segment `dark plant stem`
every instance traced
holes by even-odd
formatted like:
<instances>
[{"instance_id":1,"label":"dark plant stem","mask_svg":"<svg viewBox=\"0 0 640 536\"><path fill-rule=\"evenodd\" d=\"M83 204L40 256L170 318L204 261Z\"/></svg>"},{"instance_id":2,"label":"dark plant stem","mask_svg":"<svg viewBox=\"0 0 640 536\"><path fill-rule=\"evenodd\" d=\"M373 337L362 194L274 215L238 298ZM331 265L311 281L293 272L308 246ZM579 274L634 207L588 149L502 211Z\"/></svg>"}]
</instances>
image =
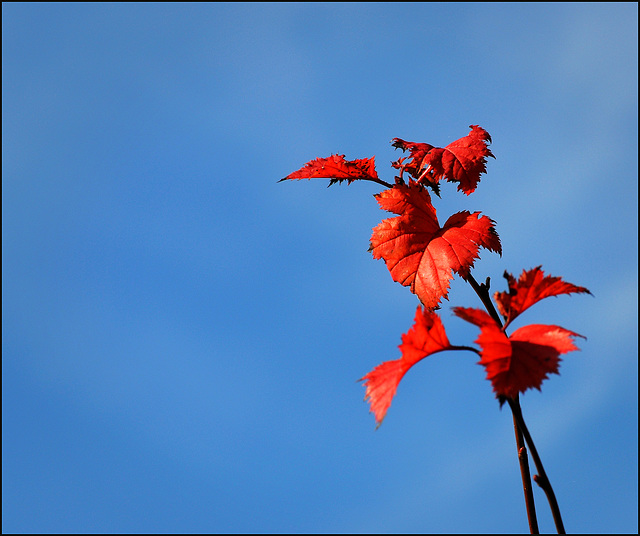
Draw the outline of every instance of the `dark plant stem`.
<instances>
[{"instance_id":1,"label":"dark plant stem","mask_svg":"<svg viewBox=\"0 0 640 536\"><path fill-rule=\"evenodd\" d=\"M488 277L484 284L478 284L474 277L469 273L464 279L470 284L480 299L490 315L501 328L503 327L502 321L489 295L489 285L490 281Z\"/></svg>"},{"instance_id":2,"label":"dark plant stem","mask_svg":"<svg viewBox=\"0 0 640 536\"><path fill-rule=\"evenodd\" d=\"M393 188L394 185L387 182L383 180L378 178L369 177L364 179L364 180L368 180L377 183L386 187L387 188Z\"/></svg>"},{"instance_id":3,"label":"dark plant stem","mask_svg":"<svg viewBox=\"0 0 640 536\"><path fill-rule=\"evenodd\" d=\"M470 351L480 355L480 351L476 348L467 346L455 346L454 345L447 347L447 350L461 350Z\"/></svg>"},{"instance_id":4,"label":"dark plant stem","mask_svg":"<svg viewBox=\"0 0 640 536\"><path fill-rule=\"evenodd\" d=\"M550 482L547 476L540 458L534 443L524 421L519 403L515 400L508 398L507 400L512 410L514 417L528 445L538 473L534 478L535 482L542 488L546 495L551 509L558 534L566 534L556 497Z\"/></svg>"},{"instance_id":5,"label":"dark plant stem","mask_svg":"<svg viewBox=\"0 0 640 536\"><path fill-rule=\"evenodd\" d=\"M518 458L520 467L528 521L531 534L539 534L539 530L538 526L536 513L528 459L528 455L522 431L514 412L513 416L514 428L518 453ZM519 398L513 402L519 406Z\"/></svg>"},{"instance_id":6,"label":"dark plant stem","mask_svg":"<svg viewBox=\"0 0 640 536\"><path fill-rule=\"evenodd\" d=\"M539 534L539 530L536 513L527 453L520 422L518 420L510 399L510 406L512 410L514 422L514 429L518 456L528 521L531 534ZM484 284L479 284L470 273L464 279L470 284L484 305L486 310L499 326L502 327L502 321L489 295L489 287L490 281L488 277ZM513 401L519 412L520 420L522 420L522 416L518 399Z\"/></svg>"}]
</instances>

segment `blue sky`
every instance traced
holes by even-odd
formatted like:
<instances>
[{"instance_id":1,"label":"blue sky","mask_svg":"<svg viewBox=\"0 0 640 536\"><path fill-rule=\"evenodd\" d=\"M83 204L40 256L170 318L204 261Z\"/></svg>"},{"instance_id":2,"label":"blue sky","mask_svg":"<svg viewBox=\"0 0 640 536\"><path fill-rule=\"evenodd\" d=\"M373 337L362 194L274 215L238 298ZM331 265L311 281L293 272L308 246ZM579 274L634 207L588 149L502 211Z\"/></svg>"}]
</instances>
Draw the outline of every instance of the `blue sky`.
<instances>
[{"instance_id":1,"label":"blue sky","mask_svg":"<svg viewBox=\"0 0 640 536\"><path fill-rule=\"evenodd\" d=\"M517 322L557 324L586 336L578 351L564 356L560 373L521 398L524 413L552 482L569 532L637 532L638 348L638 68L637 3L501 4L33 4L5 3L2 7L2 168L3 532L528 532L509 411L500 409L474 353L443 353L419 363L405 378L383 424L377 431L357 380L384 360L397 358L401 334L410 328L418 300L366 252L371 230L385 216L371 196L380 190L374 183L327 186L327 181L276 182L313 158L338 153L350 159L376 156L378 175L392 182L393 137L445 146L477 123L492 134L494 154L476 192L468 198L447 184L436 206L442 221L458 210L480 210L496 221L503 246L502 258L483 250L473 274L504 291L503 274L542 265L545 272L590 289L594 295L551 298L527 311ZM452 316L448 305L481 306L473 293L456 278L442 316L452 343L472 344L478 329ZM555 531L543 493L535 490L541 531Z\"/></svg>"}]
</instances>

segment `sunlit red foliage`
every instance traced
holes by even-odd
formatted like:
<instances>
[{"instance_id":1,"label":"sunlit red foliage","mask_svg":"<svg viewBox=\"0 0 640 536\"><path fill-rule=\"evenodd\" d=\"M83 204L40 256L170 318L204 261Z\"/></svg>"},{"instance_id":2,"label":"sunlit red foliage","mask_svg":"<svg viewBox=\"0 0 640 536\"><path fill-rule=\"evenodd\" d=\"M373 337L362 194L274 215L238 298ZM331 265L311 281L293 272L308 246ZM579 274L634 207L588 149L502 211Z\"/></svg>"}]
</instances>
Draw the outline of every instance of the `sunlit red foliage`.
<instances>
[{"instance_id":1,"label":"sunlit red foliage","mask_svg":"<svg viewBox=\"0 0 640 536\"><path fill-rule=\"evenodd\" d=\"M356 180L378 180L378 176L375 168L375 157L355 160L351 161L345 160L344 155L333 155L326 158L318 158L309 162L305 166L280 180L322 178L327 178L331 179L329 185L347 180L349 184Z\"/></svg>"},{"instance_id":2,"label":"sunlit red foliage","mask_svg":"<svg viewBox=\"0 0 640 536\"><path fill-rule=\"evenodd\" d=\"M370 249L375 259L383 258L394 280L407 287L419 297L424 306L430 309L436 308L443 297L447 297L449 286L454 272L464 277L478 257L478 248L483 247L501 254L501 245L492 220L486 216L479 216L479 212L471 213L464 211L454 214L440 228L428 191L411 180L408 185L397 185L375 196L381 208L400 216L384 220L373 229Z\"/></svg>"},{"instance_id":3,"label":"sunlit red foliage","mask_svg":"<svg viewBox=\"0 0 640 536\"><path fill-rule=\"evenodd\" d=\"M403 356L399 359L385 362L375 368L361 379L366 387L365 399L370 402L370 410L374 415L379 427L395 395L398 384L407 371L419 361L434 353L455 348L450 345L443 325L438 315L418 306L416 313L414 323L408 332L402 335L402 343L399 347Z\"/></svg>"},{"instance_id":4,"label":"sunlit red foliage","mask_svg":"<svg viewBox=\"0 0 640 536\"><path fill-rule=\"evenodd\" d=\"M507 280L509 288L508 292L496 292L494 296L499 310L505 319L505 328L521 313L537 302L547 297L573 293L590 293L588 289L565 282L559 277L545 276L540 266L523 272L517 281L512 275L505 271L504 276Z\"/></svg>"},{"instance_id":5,"label":"sunlit red foliage","mask_svg":"<svg viewBox=\"0 0 640 536\"><path fill-rule=\"evenodd\" d=\"M459 183L458 189L468 195L475 190L480 179L480 175L486 171L486 157L494 157L487 145L491 142L491 137L487 131L477 125L470 125L471 131L468 135L453 142L443 148L435 147L429 144L408 142L396 137L392 141L394 147L409 151L411 160L405 164L402 159L393 165L397 168L406 171L419 182L428 183L436 183L442 179Z\"/></svg>"},{"instance_id":6,"label":"sunlit red foliage","mask_svg":"<svg viewBox=\"0 0 640 536\"><path fill-rule=\"evenodd\" d=\"M500 254L502 249L494 221L478 212L461 211L451 215L441 227L428 188L439 194L439 181L444 180L458 182L458 189L468 195L475 191L486 168L487 158L493 156L489 148L490 134L478 125L471 125L469 134L442 148L426 143L409 142L396 137L392 141L393 146L409 153L391 164L399 172L394 185L380 179L376 172L374 158L347 161L342 154L313 160L281 180L321 178L330 179L329 185L346 180L349 184L357 180L373 181L387 188L375 196L380 208L398 215L384 220L373 229L369 249L375 259L383 259L393 279L410 289L423 304L417 309L413 326L402 337L401 358L382 363L362 378L366 389L365 397L379 426L388 411L400 381L411 367L429 355L446 350L470 350L477 353L496 394L504 402L504 397L513 398L531 388L539 388L549 374L558 373L561 354L577 350L573 340L581 335L555 325L534 324L525 326L508 335L506 329L516 317L537 302L547 297L575 293L590 293L587 289L544 274L540 266L522 273L518 280L505 271L509 291L494 293L497 309L505 321L502 326L488 295L489 280L480 286L470 274L481 247ZM439 316L434 311L447 296L454 273L466 279L476 291L485 306L495 317L480 309L455 307L454 314L481 328L476 342L480 349L450 344Z\"/></svg>"},{"instance_id":7,"label":"sunlit red foliage","mask_svg":"<svg viewBox=\"0 0 640 536\"><path fill-rule=\"evenodd\" d=\"M481 358L479 362L486 369L487 377L491 382L496 395L513 398L531 388L540 389L541 383L551 373L558 374L560 355L570 351L579 350L573 343L572 339L581 335L554 325L542 325L536 324L524 326L508 336L498 324L485 312L479 309L454 307L454 314L480 327L481 333L475 342L481 346Z\"/></svg>"}]
</instances>

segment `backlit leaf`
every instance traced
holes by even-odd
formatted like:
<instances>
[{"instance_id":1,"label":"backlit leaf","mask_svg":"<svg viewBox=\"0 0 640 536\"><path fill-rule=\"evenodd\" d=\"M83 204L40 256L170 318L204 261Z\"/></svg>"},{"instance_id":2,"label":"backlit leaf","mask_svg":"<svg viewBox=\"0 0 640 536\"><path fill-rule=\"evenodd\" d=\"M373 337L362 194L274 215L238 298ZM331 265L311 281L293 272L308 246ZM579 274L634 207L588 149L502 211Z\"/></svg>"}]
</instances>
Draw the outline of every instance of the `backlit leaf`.
<instances>
[{"instance_id":1,"label":"backlit leaf","mask_svg":"<svg viewBox=\"0 0 640 536\"><path fill-rule=\"evenodd\" d=\"M379 180L375 167L374 157L349 161L345 160L344 155L333 155L326 158L318 158L307 163L300 169L280 180L323 178L330 178L329 186L337 182L341 182L347 180L349 184L356 180Z\"/></svg>"},{"instance_id":2,"label":"backlit leaf","mask_svg":"<svg viewBox=\"0 0 640 536\"><path fill-rule=\"evenodd\" d=\"M392 141L394 147L409 151L411 160L404 164L402 160L394 163L394 167L407 171L417 181L424 184L437 183L443 178L449 181L458 182L458 189L468 195L475 190L480 179L480 175L486 171L486 157L494 157L487 145L491 142L491 137L487 131L477 125L470 125L471 131L468 135L453 142L443 148L435 147L429 144L408 142L396 137Z\"/></svg>"},{"instance_id":3,"label":"backlit leaf","mask_svg":"<svg viewBox=\"0 0 640 536\"><path fill-rule=\"evenodd\" d=\"M558 326L537 324L524 326L508 336L490 316L483 310L455 307L454 314L480 327L481 331L475 342L481 346L481 357L479 364L483 365L496 395L513 398L531 388L540 389L542 382L552 373L558 374L560 355L571 351L580 350L573 344L573 338L583 336Z\"/></svg>"},{"instance_id":4,"label":"backlit leaf","mask_svg":"<svg viewBox=\"0 0 640 536\"><path fill-rule=\"evenodd\" d=\"M454 348L450 344L443 325L438 315L418 306L415 317L414 324L407 333L402 335L402 343L399 347L403 356L399 359L385 362L375 368L361 379L366 387L365 398L370 404L370 410L374 415L379 427L389 407L396 392L398 384L409 369L418 362L428 356L438 352Z\"/></svg>"},{"instance_id":5,"label":"backlit leaf","mask_svg":"<svg viewBox=\"0 0 640 536\"><path fill-rule=\"evenodd\" d=\"M478 250L482 247L501 254L500 241L491 219L476 212L472 214L466 211L452 215L441 228L428 192L412 181L407 185L397 185L376 195L380 208L401 215L383 221L373 229L370 250L376 259L383 258L394 280L406 286L419 297L424 306L430 309L436 308L442 298L446 298L453 272L465 277L479 255Z\"/></svg>"},{"instance_id":6,"label":"backlit leaf","mask_svg":"<svg viewBox=\"0 0 640 536\"><path fill-rule=\"evenodd\" d=\"M527 271L523 271L517 282L512 275L505 271L504 276L507 280L509 288L509 292L496 292L494 296L499 310L505 319L505 328L520 314L537 302L547 297L573 293L590 293L588 289L565 282L559 277L545 276L540 266Z\"/></svg>"}]
</instances>

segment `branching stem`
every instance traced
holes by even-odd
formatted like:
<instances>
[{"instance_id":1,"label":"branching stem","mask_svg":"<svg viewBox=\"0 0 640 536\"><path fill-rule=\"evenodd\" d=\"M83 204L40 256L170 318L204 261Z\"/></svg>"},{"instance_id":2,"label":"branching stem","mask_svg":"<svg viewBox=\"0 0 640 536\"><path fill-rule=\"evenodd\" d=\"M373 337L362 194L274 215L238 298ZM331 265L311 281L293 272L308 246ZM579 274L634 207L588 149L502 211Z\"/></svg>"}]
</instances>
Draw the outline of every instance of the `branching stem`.
<instances>
[{"instance_id":1,"label":"branching stem","mask_svg":"<svg viewBox=\"0 0 640 536\"><path fill-rule=\"evenodd\" d=\"M512 408L514 428L520 468L528 520L531 534L539 534L537 519L529 466L528 455L521 427L518 422ZM514 402L520 409L518 397Z\"/></svg>"},{"instance_id":2,"label":"branching stem","mask_svg":"<svg viewBox=\"0 0 640 536\"><path fill-rule=\"evenodd\" d=\"M542 488L546 495L550 506L558 534L566 534L561 515L555 494L546 473L534 443L524 421L519 402L510 398L506 398L509 404L520 429L521 430L528 445L538 473L534 478L535 482Z\"/></svg>"},{"instance_id":3,"label":"branching stem","mask_svg":"<svg viewBox=\"0 0 640 536\"><path fill-rule=\"evenodd\" d=\"M489 277L484 284L478 284L470 272L464 279L470 284L481 300L487 311L497 324L502 328L502 321L489 295L489 287L490 281Z\"/></svg>"},{"instance_id":4,"label":"branching stem","mask_svg":"<svg viewBox=\"0 0 640 536\"><path fill-rule=\"evenodd\" d=\"M528 521L531 534L539 534L539 530L535 508L535 504L532 487L526 446L523 437L522 426L517 417L513 407L517 407L518 413L521 421L524 425L518 397L514 400L509 400L513 415L515 436L520 469ZM485 308L490 315L502 329L502 321L490 297L489 292L490 281L488 277L484 284L479 284L470 273L464 279L470 284L482 302Z\"/></svg>"}]
</instances>

